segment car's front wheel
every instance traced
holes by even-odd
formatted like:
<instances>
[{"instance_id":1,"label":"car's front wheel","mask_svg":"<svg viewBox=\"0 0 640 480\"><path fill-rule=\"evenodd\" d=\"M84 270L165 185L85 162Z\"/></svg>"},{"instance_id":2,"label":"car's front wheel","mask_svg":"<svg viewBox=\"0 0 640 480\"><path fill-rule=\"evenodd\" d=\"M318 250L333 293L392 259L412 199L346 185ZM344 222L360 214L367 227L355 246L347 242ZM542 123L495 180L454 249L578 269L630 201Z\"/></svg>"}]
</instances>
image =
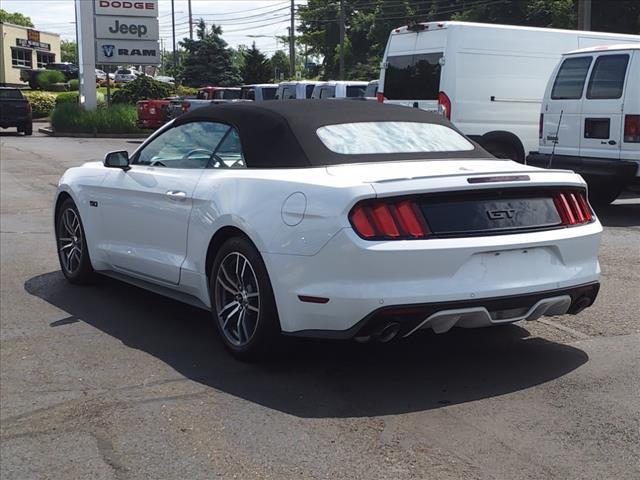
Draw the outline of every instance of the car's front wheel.
<instances>
[{"instance_id":1,"label":"car's front wheel","mask_svg":"<svg viewBox=\"0 0 640 480\"><path fill-rule=\"evenodd\" d=\"M224 242L217 253L210 276L210 290L213 316L222 339L228 350L238 359L247 361L259 359L269 355L276 347L280 334L280 328L274 296L266 267L258 251L248 240L242 237L233 237Z\"/></svg>"},{"instance_id":2,"label":"car's front wheel","mask_svg":"<svg viewBox=\"0 0 640 480\"><path fill-rule=\"evenodd\" d=\"M78 209L71 198L67 198L60 206L57 213L56 220L56 240L59 260L62 272L65 277L70 283L79 284L85 284L89 283L93 280L95 273L92 267L87 246L85 234Z\"/></svg>"}]
</instances>

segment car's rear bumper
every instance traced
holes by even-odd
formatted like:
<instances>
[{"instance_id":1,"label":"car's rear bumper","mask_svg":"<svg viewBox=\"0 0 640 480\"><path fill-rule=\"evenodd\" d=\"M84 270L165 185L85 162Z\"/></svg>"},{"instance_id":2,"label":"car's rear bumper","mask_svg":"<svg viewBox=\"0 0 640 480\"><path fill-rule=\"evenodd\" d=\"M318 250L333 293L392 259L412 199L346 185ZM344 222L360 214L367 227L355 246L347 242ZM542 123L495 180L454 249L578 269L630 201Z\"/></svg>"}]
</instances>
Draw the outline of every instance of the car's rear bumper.
<instances>
[{"instance_id":1,"label":"car's rear bumper","mask_svg":"<svg viewBox=\"0 0 640 480\"><path fill-rule=\"evenodd\" d=\"M562 292L598 281L600 272L597 256L602 228L598 221L584 226L517 234L479 237L375 242L361 239L351 229L345 228L333 237L315 256L263 254L275 293L282 329L286 333L310 334L331 337L353 337L362 326L361 322L385 308L436 304L482 306L485 300L509 297L526 299L528 295L540 293L563 296ZM312 303L302 300L299 296L327 299L326 303ZM467 320L468 326L478 325L483 322ZM429 310L421 313L421 320L426 320ZM505 321L521 319L514 317Z\"/></svg>"},{"instance_id":2,"label":"car's rear bumper","mask_svg":"<svg viewBox=\"0 0 640 480\"><path fill-rule=\"evenodd\" d=\"M585 177L607 180L611 180L627 184L634 182L640 173L640 163L636 162L617 159L584 157L563 155L554 155L552 159L550 154L535 152L530 152L526 159L526 163L530 165L543 168L566 169L571 170Z\"/></svg>"}]
</instances>

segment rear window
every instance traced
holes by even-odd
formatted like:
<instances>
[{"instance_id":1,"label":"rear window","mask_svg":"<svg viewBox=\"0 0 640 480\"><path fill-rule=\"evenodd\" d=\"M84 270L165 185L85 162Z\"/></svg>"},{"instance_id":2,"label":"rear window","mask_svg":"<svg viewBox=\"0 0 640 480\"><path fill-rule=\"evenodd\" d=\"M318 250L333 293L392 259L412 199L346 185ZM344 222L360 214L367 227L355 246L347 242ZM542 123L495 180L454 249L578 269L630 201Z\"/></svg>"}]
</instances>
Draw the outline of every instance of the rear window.
<instances>
[{"instance_id":1,"label":"rear window","mask_svg":"<svg viewBox=\"0 0 640 480\"><path fill-rule=\"evenodd\" d=\"M619 99L622 95L626 71L629 59L629 55L623 54L621 55L609 55L601 56L597 58L592 71L588 85L587 94L587 99Z\"/></svg>"},{"instance_id":2,"label":"rear window","mask_svg":"<svg viewBox=\"0 0 640 480\"><path fill-rule=\"evenodd\" d=\"M334 153L350 155L365 154L383 154L437 152L470 151L475 148L464 136L444 125L428 123L406 122L388 121L390 122L363 122L329 125L318 128L317 134L325 146Z\"/></svg>"},{"instance_id":3,"label":"rear window","mask_svg":"<svg viewBox=\"0 0 640 480\"><path fill-rule=\"evenodd\" d=\"M236 90L223 90L220 95L219 93L216 98L227 99L231 100L232 99L239 99L240 97L240 91Z\"/></svg>"},{"instance_id":4,"label":"rear window","mask_svg":"<svg viewBox=\"0 0 640 480\"><path fill-rule=\"evenodd\" d=\"M357 86L353 85L355 86L347 86L346 89L346 96L349 98L357 98L364 97L366 88L365 86Z\"/></svg>"},{"instance_id":5,"label":"rear window","mask_svg":"<svg viewBox=\"0 0 640 480\"><path fill-rule=\"evenodd\" d=\"M310 84L306 86L306 92L305 90L306 96L306 98L311 98L315 86L314 84Z\"/></svg>"},{"instance_id":6,"label":"rear window","mask_svg":"<svg viewBox=\"0 0 640 480\"><path fill-rule=\"evenodd\" d=\"M122 69L124 70L119 70L118 69L117 74L124 75L130 75L131 73L131 71L126 69Z\"/></svg>"},{"instance_id":7,"label":"rear window","mask_svg":"<svg viewBox=\"0 0 640 480\"><path fill-rule=\"evenodd\" d=\"M387 58L388 65L385 74L384 93L386 98L393 100L437 100L440 89L440 81L441 69L440 60L444 55L440 53L419 54L414 55L392 56Z\"/></svg>"},{"instance_id":8,"label":"rear window","mask_svg":"<svg viewBox=\"0 0 640 480\"><path fill-rule=\"evenodd\" d=\"M277 87L265 87L263 88L262 89L262 94L263 100L272 100L276 98Z\"/></svg>"},{"instance_id":9,"label":"rear window","mask_svg":"<svg viewBox=\"0 0 640 480\"><path fill-rule=\"evenodd\" d=\"M15 89L0 89L0 99L23 99L23 95L22 94L19 90Z\"/></svg>"},{"instance_id":10,"label":"rear window","mask_svg":"<svg viewBox=\"0 0 640 480\"><path fill-rule=\"evenodd\" d=\"M568 99L581 99L586 76L592 60L591 56L587 57L569 58L564 60L555 79L551 95L551 98L555 100Z\"/></svg>"}]
</instances>

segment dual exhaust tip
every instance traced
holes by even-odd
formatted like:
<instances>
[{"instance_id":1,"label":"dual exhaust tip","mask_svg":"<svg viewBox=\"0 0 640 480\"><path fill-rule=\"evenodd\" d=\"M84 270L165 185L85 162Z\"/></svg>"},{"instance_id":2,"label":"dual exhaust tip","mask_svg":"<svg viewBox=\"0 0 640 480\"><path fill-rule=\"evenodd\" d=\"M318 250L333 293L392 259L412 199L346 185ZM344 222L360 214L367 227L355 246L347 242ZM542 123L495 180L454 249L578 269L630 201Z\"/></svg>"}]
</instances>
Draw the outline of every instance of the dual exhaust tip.
<instances>
[{"instance_id":1,"label":"dual exhaust tip","mask_svg":"<svg viewBox=\"0 0 640 480\"><path fill-rule=\"evenodd\" d=\"M382 325L381 327L375 330L370 335L355 337L356 342L365 343L372 341L376 341L381 343L385 343L389 342L395 338L400 331L400 323L392 321Z\"/></svg>"}]
</instances>

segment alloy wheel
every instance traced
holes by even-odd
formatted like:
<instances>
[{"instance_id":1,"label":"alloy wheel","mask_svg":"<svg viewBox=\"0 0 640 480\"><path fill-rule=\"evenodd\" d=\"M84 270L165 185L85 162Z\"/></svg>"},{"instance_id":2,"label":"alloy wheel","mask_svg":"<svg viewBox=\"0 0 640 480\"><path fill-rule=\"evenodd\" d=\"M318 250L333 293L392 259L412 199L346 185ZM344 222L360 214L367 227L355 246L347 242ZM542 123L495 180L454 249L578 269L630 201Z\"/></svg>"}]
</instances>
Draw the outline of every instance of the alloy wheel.
<instances>
[{"instance_id":1,"label":"alloy wheel","mask_svg":"<svg viewBox=\"0 0 640 480\"><path fill-rule=\"evenodd\" d=\"M224 336L233 346L240 347L247 345L253 337L258 325L260 310L260 295L257 277L249 260L239 252L230 252L221 262L216 273L215 288L215 298L217 318Z\"/></svg>"},{"instance_id":2,"label":"alloy wheel","mask_svg":"<svg viewBox=\"0 0 640 480\"><path fill-rule=\"evenodd\" d=\"M58 223L58 238L57 238L59 254L62 266L68 274L74 274L80 269L83 253L83 249L82 230L79 218L75 210L71 208L67 208L60 216Z\"/></svg>"}]
</instances>

